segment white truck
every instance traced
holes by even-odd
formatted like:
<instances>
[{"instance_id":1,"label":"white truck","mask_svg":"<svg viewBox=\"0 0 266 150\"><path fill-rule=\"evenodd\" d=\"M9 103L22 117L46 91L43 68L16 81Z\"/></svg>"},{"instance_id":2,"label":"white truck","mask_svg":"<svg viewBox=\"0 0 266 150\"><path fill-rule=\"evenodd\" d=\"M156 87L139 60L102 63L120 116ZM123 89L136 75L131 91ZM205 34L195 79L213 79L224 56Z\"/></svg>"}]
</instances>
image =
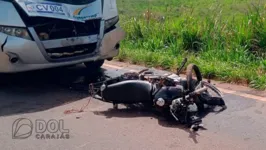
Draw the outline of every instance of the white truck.
<instances>
[{"instance_id":1,"label":"white truck","mask_svg":"<svg viewBox=\"0 0 266 150\"><path fill-rule=\"evenodd\" d=\"M119 26L119 19L116 0L0 0L0 73L9 73L20 72L78 64L83 63L90 69L96 69L101 67L105 60L110 60L119 54L120 41L124 39L125 33Z\"/></svg>"}]
</instances>

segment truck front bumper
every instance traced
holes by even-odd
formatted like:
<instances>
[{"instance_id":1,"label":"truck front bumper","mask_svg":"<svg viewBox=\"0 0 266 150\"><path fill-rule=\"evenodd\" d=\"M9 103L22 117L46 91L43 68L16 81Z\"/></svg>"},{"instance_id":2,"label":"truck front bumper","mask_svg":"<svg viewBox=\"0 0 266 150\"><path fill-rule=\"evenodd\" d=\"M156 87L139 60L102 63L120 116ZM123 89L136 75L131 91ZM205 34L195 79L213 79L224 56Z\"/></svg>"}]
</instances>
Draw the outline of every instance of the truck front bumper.
<instances>
[{"instance_id":1,"label":"truck front bumper","mask_svg":"<svg viewBox=\"0 0 266 150\"><path fill-rule=\"evenodd\" d=\"M119 51L118 45L120 41L124 39L125 33L120 27L116 27L115 29L105 34L101 40L100 44L97 48L97 53L90 56L83 57L76 59L71 59L63 61L57 61L55 62L47 60L42 51L40 47L40 43L33 41L23 39L6 35L0 32L0 73L11 73L20 72L50 68L58 67L63 66L73 65L85 62L94 61L105 59L112 58L118 55ZM15 58L13 57L17 57L18 61L12 64L11 58Z\"/></svg>"}]
</instances>

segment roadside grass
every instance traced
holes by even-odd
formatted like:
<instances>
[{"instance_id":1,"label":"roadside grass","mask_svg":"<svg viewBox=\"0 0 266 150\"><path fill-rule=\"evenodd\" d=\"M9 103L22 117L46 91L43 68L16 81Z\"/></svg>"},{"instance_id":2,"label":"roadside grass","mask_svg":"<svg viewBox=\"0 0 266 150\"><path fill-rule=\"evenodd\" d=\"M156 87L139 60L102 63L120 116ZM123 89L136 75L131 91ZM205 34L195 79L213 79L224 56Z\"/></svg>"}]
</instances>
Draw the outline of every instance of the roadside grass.
<instances>
[{"instance_id":1,"label":"roadside grass","mask_svg":"<svg viewBox=\"0 0 266 150\"><path fill-rule=\"evenodd\" d=\"M189 63L195 63L200 67L201 71L205 77L211 74L213 78L229 82L245 84L257 89L266 90L266 84L266 0L261 1L241 0L226 0L221 2L205 0L192 1L178 0L169 0L165 1L161 0L138 0L134 1L126 0L117 0L121 19L120 25L127 33L127 37L122 43L121 51L117 59L120 61L129 61L134 64L141 64L153 67L159 67L165 69L174 71L179 65L184 57L188 57Z\"/></svg>"}]
</instances>

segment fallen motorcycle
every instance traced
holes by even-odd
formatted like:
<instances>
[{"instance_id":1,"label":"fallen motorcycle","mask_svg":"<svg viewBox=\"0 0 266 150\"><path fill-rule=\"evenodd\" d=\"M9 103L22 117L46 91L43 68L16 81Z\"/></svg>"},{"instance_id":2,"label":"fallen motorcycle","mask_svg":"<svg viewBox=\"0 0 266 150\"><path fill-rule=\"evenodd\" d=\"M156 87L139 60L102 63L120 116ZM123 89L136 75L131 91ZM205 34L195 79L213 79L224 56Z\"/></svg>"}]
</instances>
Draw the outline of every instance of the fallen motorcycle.
<instances>
[{"instance_id":1,"label":"fallen motorcycle","mask_svg":"<svg viewBox=\"0 0 266 150\"><path fill-rule=\"evenodd\" d=\"M140 103L146 106L153 107L160 110L182 124L185 124L195 131L202 127L203 127L202 120L198 115L198 111L203 111L206 107L213 106L220 106L224 108L226 107L221 92L210 83L202 80L202 77L198 67L194 64L188 65L187 70L187 77L182 79L179 75L186 62L186 58L176 74L160 75L155 75L153 72L146 69L139 72L129 72L115 78L109 79L105 81L92 84L92 90L96 91L94 98L98 99L105 102L112 103L116 109L118 104L135 104ZM193 79L193 70L196 74L196 79ZM210 91L216 94L216 96L211 95Z\"/></svg>"}]
</instances>

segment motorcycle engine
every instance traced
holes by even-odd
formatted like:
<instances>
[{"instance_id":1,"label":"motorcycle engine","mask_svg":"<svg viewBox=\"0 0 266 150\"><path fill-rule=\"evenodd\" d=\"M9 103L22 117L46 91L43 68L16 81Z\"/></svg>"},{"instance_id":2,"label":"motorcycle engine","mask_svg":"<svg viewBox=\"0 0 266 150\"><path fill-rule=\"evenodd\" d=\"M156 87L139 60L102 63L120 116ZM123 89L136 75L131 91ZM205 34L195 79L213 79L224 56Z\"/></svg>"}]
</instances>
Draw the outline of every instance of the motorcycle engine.
<instances>
[{"instance_id":1,"label":"motorcycle engine","mask_svg":"<svg viewBox=\"0 0 266 150\"><path fill-rule=\"evenodd\" d=\"M170 106L170 111L172 115L175 119L181 123L186 123L187 120L187 116L188 110L187 106L182 103L181 100L182 99L177 99L173 100L171 105Z\"/></svg>"}]
</instances>

